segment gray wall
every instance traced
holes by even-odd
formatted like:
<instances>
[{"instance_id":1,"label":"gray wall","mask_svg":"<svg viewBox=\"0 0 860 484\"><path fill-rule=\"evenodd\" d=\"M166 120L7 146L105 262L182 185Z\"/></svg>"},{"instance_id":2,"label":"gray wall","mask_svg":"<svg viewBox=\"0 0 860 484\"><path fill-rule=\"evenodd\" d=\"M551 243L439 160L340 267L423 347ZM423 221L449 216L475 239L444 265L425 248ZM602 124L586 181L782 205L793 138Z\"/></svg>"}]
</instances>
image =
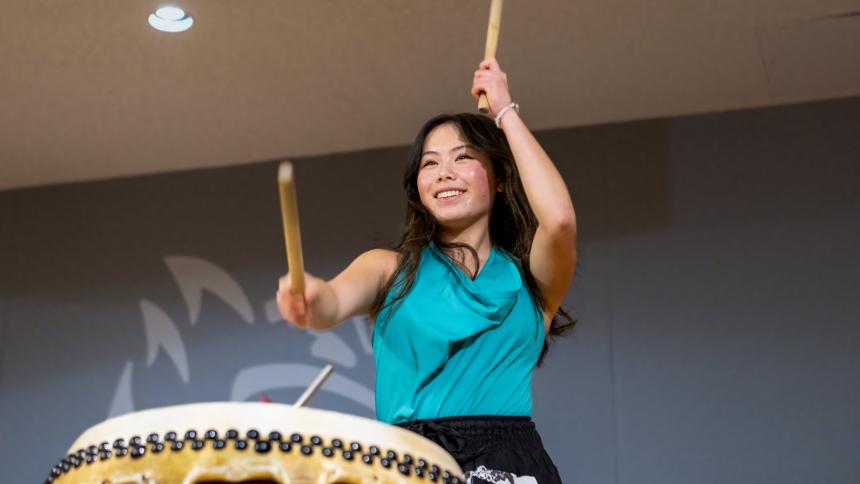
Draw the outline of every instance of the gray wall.
<instances>
[{"instance_id":1,"label":"gray wall","mask_svg":"<svg viewBox=\"0 0 860 484\"><path fill-rule=\"evenodd\" d=\"M856 296L860 267L860 99L814 104L539 133L539 137L558 165L574 193L581 235L581 261L568 304L581 322L573 335L557 342L535 380L535 420L566 483L860 483L860 305ZM319 366L333 361L339 375L314 402L316 406L369 416L373 371L363 321L351 321L330 334L317 335L286 328L271 315L276 279L285 268L273 161L238 167L24 190L0 192L0 460L5 482L38 482L82 430L112 415L130 410L197 401L269 398L291 403ZM330 278L363 249L395 241L404 214L399 182L405 147L300 160L297 166L306 265L309 271Z\"/></svg>"}]
</instances>

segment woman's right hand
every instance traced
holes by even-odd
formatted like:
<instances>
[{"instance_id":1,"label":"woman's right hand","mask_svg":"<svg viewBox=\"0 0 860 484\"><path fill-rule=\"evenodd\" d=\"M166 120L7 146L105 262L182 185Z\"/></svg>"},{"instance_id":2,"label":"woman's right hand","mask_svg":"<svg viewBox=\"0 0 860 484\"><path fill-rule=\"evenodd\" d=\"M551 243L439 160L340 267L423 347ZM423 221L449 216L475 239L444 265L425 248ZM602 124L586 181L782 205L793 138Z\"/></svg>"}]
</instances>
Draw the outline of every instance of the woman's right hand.
<instances>
[{"instance_id":1,"label":"woman's right hand","mask_svg":"<svg viewBox=\"0 0 860 484\"><path fill-rule=\"evenodd\" d=\"M319 301L321 293L324 289L326 282L305 272L304 277L304 293L291 291L290 273L279 279L279 285L276 297L279 311L282 317L293 326L304 329L311 327L316 315L314 309Z\"/></svg>"}]
</instances>

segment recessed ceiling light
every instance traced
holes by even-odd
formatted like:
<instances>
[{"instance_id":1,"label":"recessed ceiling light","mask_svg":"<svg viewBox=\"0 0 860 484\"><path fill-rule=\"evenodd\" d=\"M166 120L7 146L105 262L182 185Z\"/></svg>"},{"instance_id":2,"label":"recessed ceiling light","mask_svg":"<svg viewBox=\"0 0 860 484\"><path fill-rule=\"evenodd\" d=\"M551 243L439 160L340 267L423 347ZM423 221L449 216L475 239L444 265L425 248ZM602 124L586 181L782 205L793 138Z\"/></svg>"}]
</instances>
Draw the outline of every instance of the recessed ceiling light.
<instances>
[{"instance_id":1,"label":"recessed ceiling light","mask_svg":"<svg viewBox=\"0 0 860 484\"><path fill-rule=\"evenodd\" d=\"M160 8L149 16L149 24L155 29L166 32L180 32L189 29L193 23L193 18L180 8L171 6Z\"/></svg>"}]
</instances>

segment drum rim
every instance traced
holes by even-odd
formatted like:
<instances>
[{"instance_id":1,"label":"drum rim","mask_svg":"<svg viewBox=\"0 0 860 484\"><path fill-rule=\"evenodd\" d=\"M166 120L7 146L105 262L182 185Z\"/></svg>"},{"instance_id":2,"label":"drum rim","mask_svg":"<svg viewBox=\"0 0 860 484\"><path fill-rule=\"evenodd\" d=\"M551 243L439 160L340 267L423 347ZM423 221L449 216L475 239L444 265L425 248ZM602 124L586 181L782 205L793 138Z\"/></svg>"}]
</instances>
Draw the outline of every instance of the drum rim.
<instances>
[{"instance_id":1,"label":"drum rim","mask_svg":"<svg viewBox=\"0 0 860 484\"><path fill-rule=\"evenodd\" d=\"M362 459L367 464L379 464L386 468L393 467L405 476L417 469L419 461L423 461L422 471L426 473L435 468L435 475L447 482L458 482L463 474L453 457L441 446L411 431L363 417L332 411L265 402L200 402L147 409L112 417L88 428L73 443L66 456L51 471L50 475L56 478L81 466L104 460L115 454L121 456L131 452L131 458L144 457L159 443L164 451L178 451L195 445L197 451L208 442L201 440L212 430L226 438L229 429L237 433L231 440L255 441L253 450L259 441L272 442L269 438L273 432L280 432L282 441L288 436L300 435L301 443L310 445L315 436L319 441L312 445L330 451L336 439L349 446L354 442L359 444L361 450L353 458ZM192 422L202 414L224 418L238 416L244 420L269 420L277 423L264 428L238 428L234 425L222 425L219 429L198 427ZM348 428L349 432L310 432L289 426L308 417L324 422L338 422ZM173 440L167 439L169 422L157 430L145 429L147 422L173 416L179 417L189 412L195 418L181 429L173 429ZM177 441L190 441L194 444L165 449L166 444ZM107 432L125 428L124 435L117 435L106 441ZM360 437L361 430L370 435L376 430L378 435ZM301 445L300 451L305 454L307 445ZM341 449L340 456L345 459L345 449ZM275 417L283 417L283 423ZM422 476L416 471L416 478ZM369 440L384 441L374 443ZM377 454L371 452L375 447Z\"/></svg>"}]
</instances>

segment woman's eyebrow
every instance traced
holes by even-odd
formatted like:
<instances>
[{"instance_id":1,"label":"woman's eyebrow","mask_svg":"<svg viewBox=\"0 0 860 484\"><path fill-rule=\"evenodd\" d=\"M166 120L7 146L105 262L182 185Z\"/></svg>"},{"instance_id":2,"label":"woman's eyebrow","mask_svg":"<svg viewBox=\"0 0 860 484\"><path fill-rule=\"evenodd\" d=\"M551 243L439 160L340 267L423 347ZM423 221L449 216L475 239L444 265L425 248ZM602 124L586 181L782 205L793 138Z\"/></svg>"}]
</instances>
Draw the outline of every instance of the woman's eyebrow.
<instances>
[{"instance_id":1,"label":"woman's eyebrow","mask_svg":"<svg viewBox=\"0 0 860 484\"><path fill-rule=\"evenodd\" d=\"M474 149L474 146L470 144L464 144L453 148L448 152L452 153L461 149L465 148L469 148ZM422 156L430 154L438 155L438 152L431 150L427 150L422 153Z\"/></svg>"},{"instance_id":2,"label":"woman's eyebrow","mask_svg":"<svg viewBox=\"0 0 860 484\"><path fill-rule=\"evenodd\" d=\"M464 144L451 149L450 152L452 153L461 149L465 148L474 149L474 148L475 147L470 144Z\"/></svg>"}]
</instances>

